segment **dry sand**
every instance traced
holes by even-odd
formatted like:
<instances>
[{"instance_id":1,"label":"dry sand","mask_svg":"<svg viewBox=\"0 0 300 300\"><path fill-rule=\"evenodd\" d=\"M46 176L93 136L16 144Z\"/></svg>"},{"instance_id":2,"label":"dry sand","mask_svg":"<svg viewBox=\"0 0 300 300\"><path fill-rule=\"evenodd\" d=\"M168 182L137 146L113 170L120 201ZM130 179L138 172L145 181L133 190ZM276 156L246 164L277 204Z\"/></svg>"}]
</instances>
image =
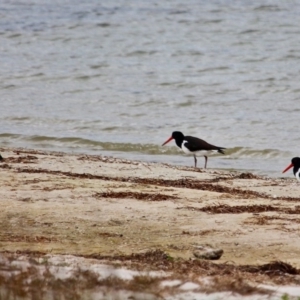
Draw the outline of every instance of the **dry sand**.
<instances>
[{"instance_id":1,"label":"dry sand","mask_svg":"<svg viewBox=\"0 0 300 300\"><path fill-rule=\"evenodd\" d=\"M287 264L284 268L295 268L295 275L280 269L274 279L261 272L251 278L253 282L284 283L298 284L298 269L300 269L300 186L292 176L288 178L271 178L259 177L249 173L208 169L206 170L152 163L147 163L101 156L79 155L23 149L13 149L1 148L0 152L4 158L0 165L1 194L0 229L0 243L2 256L25 255L33 257L40 257L46 254L57 255L64 254L116 261L132 259L132 254L141 254L159 250L168 255L168 259L189 262L195 262L193 253L197 246L209 244L224 251L223 256L212 264L224 265L229 264L236 267L249 266L260 266L275 261L280 261ZM146 267L148 259L150 268L160 269L148 258L141 261ZM281 170L284 166L279 166L279 177ZM249 278L242 272L241 277Z\"/></svg>"}]
</instances>

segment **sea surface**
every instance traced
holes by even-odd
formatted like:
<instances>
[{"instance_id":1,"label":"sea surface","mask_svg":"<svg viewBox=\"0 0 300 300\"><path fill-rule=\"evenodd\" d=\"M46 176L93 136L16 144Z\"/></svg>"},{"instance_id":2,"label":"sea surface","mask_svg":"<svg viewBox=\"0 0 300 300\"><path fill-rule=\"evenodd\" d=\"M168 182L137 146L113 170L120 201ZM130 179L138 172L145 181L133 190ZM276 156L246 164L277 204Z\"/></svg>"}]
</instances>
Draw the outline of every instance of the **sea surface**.
<instances>
[{"instance_id":1,"label":"sea surface","mask_svg":"<svg viewBox=\"0 0 300 300\"><path fill-rule=\"evenodd\" d=\"M99 154L153 162L163 162L180 165L193 166L193 158L185 155L177 149L174 142L161 146L174 130L202 138L210 143L227 148L226 154L208 158L208 168L249 171L254 173L278 177L294 156L300 156L300 132L299 128L300 100L300 1L166 0L162 1L122 0L64 0L60 1L32 0L7 1L0 1L0 147L22 147L76 153ZM204 159L198 158L199 167L203 167Z\"/></svg>"}]
</instances>

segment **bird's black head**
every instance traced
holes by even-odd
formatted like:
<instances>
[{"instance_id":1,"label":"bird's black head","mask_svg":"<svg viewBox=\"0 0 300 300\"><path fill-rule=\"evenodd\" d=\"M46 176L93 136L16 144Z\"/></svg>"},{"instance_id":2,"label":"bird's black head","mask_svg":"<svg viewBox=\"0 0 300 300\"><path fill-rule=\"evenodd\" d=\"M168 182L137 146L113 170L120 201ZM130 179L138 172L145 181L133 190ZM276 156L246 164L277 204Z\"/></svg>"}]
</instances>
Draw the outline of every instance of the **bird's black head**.
<instances>
[{"instance_id":1,"label":"bird's black head","mask_svg":"<svg viewBox=\"0 0 300 300\"><path fill-rule=\"evenodd\" d=\"M162 146L166 144L172 140L175 139L177 145L180 147L181 144L184 139L184 137L183 133L178 131L174 131L169 139L165 141L162 145Z\"/></svg>"},{"instance_id":2,"label":"bird's black head","mask_svg":"<svg viewBox=\"0 0 300 300\"><path fill-rule=\"evenodd\" d=\"M184 138L184 137L183 133L178 131L174 131L172 134L172 138L176 140L183 140Z\"/></svg>"},{"instance_id":3,"label":"bird's black head","mask_svg":"<svg viewBox=\"0 0 300 300\"><path fill-rule=\"evenodd\" d=\"M300 157L295 157L293 159L292 157L291 163L294 165L292 166L300 167Z\"/></svg>"},{"instance_id":4,"label":"bird's black head","mask_svg":"<svg viewBox=\"0 0 300 300\"><path fill-rule=\"evenodd\" d=\"M294 167L293 170L294 175L296 174L300 167L300 158L298 157L294 157L293 159L292 157L291 164L284 169L282 173L284 173L290 169L290 168Z\"/></svg>"}]
</instances>

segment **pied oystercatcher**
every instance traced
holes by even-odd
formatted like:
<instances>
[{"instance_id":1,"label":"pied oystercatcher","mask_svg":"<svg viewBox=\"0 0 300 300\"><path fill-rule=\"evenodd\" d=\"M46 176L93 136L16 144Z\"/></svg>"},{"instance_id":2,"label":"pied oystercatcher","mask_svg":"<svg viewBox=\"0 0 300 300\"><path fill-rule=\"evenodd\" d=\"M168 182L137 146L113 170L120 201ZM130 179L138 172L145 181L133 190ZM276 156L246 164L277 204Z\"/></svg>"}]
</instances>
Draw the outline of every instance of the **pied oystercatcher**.
<instances>
[{"instance_id":1,"label":"pied oystercatcher","mask_svg":"<svg viewBox=\"0 0 300 300\"><path fill-rule=\"evenodd\" d=\"M188 136L184 136L182 132L176 131L174 131L171 137L162 144L162 146L166 144L172 140L173 138L175 141L177 146L183 150L186 154L193 154L194 158L195 165L195 169L197 166L197 162L196 153L200 151L204 151L208 152L204 155L205 159L205 164L204 169L205 167L206 169L208 157L207 159L207 153L211 151L216 151L220 153L225 154L223 151L224 147L220 147L212 145L203 140L196 137Z\"/></svg>"},{"instance_id":2,"label":"pied oystercatcher","mask_svg":"<svg viewBox=\"0 0 300 300\"><path fill-rule=\"evenodd\" d=\"M293 159L292 157L291 164L284 169L282 173L284 173L290 169L292 166L293 168L293 172L298 181L300 181L300 158L298 157L294 157Z\"/></svg>"}]
</instances>

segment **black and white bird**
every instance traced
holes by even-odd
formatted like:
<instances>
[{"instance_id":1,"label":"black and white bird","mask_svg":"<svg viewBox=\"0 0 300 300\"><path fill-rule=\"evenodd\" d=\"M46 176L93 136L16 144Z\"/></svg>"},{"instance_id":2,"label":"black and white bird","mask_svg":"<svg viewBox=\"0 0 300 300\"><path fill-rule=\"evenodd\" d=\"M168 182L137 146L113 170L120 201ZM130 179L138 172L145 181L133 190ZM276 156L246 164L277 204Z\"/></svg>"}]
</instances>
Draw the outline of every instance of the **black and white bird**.
<instances>
[{"instance_id":1,"label":"black and white bird","mask_svg":"<svg viewBox=\"0 0 300 300\"><path fill-rule=\"evenodd\" d=\"M212 145L203 140L196 137L190 136L184 136L182 132L176 131L174 131L171 137L162 144L162 146L174 139L176 143L177 146L182 149L184 153L188 154L192 154L194 156L195 168L197 167L197 161L196 154L201 151L205 152L204 154L205 160L205 164L204 168L206 168L208 159L207 154L212 151L216 151L220 153L225 154L223 150L227 148Z\"/></svg>"},{"instance_id":2,"label":"black and white bird","mask_svg":"<svg viewBox=\"0 0 300 300\"><path fill-rule=\"evenodd\" d=\"M291 164L286 167L283 171L282 173L284 173L289 170L289 169L293 167L293 172L297 180L300 181L300 158L298 157L294 157L293 159L292 157Z\"/></svg>"}]
</instances>

